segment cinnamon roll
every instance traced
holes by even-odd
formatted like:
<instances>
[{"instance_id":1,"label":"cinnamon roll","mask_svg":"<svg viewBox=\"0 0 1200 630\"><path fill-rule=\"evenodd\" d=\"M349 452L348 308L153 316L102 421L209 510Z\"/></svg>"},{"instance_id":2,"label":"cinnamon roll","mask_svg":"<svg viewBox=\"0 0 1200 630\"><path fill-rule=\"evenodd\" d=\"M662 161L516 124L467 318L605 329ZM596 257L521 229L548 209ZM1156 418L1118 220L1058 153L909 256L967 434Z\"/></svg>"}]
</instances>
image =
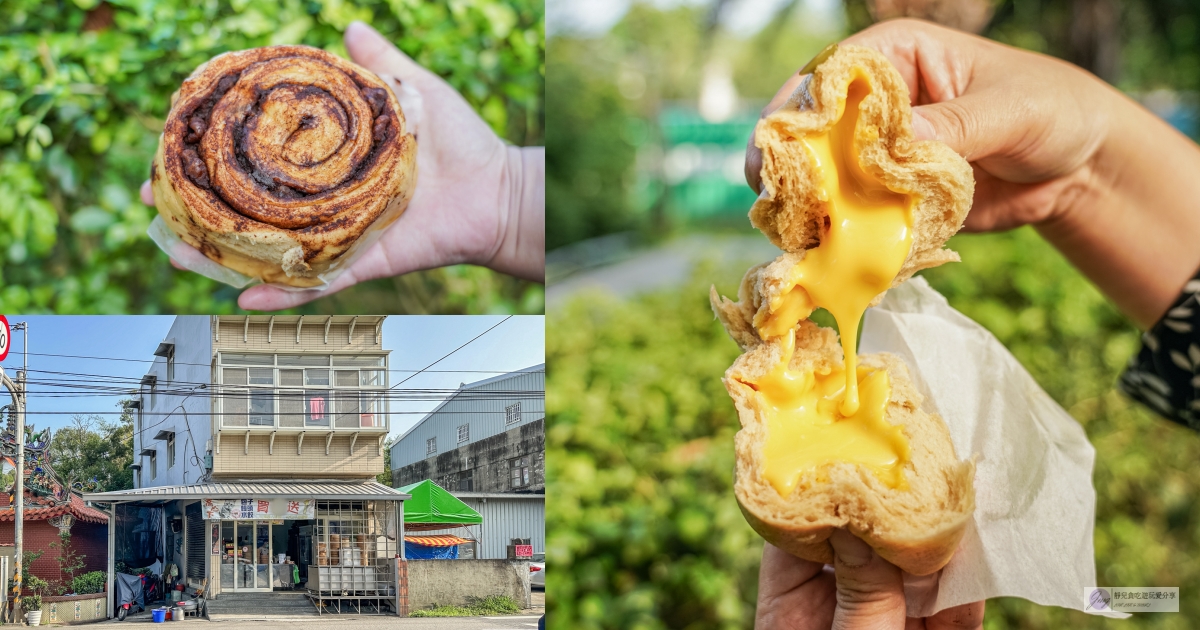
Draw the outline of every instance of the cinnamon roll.
<instances>
[{"instance_id":1,"label":"cinnamon roll","mask_svg":"<svg viewBox=\"0 0 1200 630\"><path fill-rule=\"evenodd\" d=\"M275 46L221 54L196 69L175 95L151 169L155 204L170 230L212 260L258 280L301 288L323 285L328 272L341 267L364 236L387 227L405 210L416 180L416 140L406 129L406 120L393 90L374 73L322 50L304 46Z\"/></svg>"}]
</instances>

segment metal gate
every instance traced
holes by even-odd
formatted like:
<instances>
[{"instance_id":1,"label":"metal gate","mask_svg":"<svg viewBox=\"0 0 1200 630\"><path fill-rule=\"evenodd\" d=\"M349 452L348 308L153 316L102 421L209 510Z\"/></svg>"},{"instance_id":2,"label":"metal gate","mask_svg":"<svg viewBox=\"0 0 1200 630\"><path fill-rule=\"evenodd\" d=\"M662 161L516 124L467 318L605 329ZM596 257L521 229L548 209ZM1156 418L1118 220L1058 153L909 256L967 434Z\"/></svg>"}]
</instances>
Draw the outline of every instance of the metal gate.
<instances>
[{"instance_id":1,"label":"metal gate","mask_svg":"<svg viewBox=\"0 0 1200 630\"><path fill-rule=\"evenodd\" d=\"M187 506L185 510L186 526L186 578L199 580L205 578L205 554L206 546L204 521L202 517L200 503L195 503Z\"/></svg>"}]
</instances>

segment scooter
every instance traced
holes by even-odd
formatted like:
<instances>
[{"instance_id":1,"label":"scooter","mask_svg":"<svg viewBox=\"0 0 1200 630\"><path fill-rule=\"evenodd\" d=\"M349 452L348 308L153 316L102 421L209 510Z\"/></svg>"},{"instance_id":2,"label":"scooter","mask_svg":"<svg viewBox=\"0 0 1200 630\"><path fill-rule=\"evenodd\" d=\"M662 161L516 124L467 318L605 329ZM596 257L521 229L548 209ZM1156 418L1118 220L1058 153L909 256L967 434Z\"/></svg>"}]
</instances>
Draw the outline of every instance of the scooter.
<instances>
[{"instance_id":1,"label":"scooter","mask_svg":"<svg viewBox=\"0 0 1200 630\"><path fill-rule=\"evenodd\" d=\"M124 621L133 607L138 607L131 612L141 612L145 607L145 592L142 576L118 573L115 576L116 616L119 621Z\"/></svg>"}]
</instances>

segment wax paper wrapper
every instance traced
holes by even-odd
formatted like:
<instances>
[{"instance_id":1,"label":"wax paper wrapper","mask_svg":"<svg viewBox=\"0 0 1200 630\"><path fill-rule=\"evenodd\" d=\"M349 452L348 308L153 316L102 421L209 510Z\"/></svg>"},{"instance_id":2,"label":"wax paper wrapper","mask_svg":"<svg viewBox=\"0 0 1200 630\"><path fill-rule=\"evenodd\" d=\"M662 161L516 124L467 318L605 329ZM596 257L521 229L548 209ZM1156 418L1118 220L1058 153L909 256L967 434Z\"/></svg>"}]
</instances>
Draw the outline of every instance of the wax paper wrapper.
<instances>
[{"instance_id":1,"label":"wax paper wrapper","mask_svg":"<svg viewBox=\"0 0 1200 630\"><path fill-rule=\"evenodd\" d=\"M924 399L923 408L945 418L958 458L976 458L976 510L959 549L942 572L922 577L904 575L908 616L925 617L945 608L996 597L1020 597L1040 604L1085 610L1084 589L1097 586L1093 544L1095 495L1091 477L1095 453L1079 423L1057 404L993 335L955 309L920 276L888 291L880 306L866 311L860 352L891 352L905 360Z\"/></svg>"},{"instance_id":2,"label":"wax paper wrapper","mask_svg":"<svg viewBox=\"0 0 1200 630\"><path fill-rule=\"evenodd\" d=\"M240 289L252 284L260 283L259 279L241 273L212 260L184 241L167 226L160 215L155 217L147 231L148 236L157 244L162 251L184 268L209 278ZM366 251L377 242L387 228L393 226L394 222L388 226L372 225L361 235L350 249L327 271L317 276L324 283L315 287L295 287L279 283L265 283L289 291L320 291L329 287L336 278ZM420 93L407 82L401 83L388 76L382 76L395 93L405 116L407 132L417 136L423 114L423 101ZM421 169L420 143L418 143L418 174Z\"/></svg>"}]
</instances>

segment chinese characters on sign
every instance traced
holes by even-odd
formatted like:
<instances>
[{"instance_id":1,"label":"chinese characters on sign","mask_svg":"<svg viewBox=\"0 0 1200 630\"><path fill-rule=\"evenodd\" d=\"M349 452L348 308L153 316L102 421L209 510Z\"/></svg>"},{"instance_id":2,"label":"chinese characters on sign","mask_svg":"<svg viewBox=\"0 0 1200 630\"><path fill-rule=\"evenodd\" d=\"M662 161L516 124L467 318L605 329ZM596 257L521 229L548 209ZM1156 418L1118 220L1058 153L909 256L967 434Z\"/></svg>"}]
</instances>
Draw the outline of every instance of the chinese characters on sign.
<instances>
[{"instance_id":1,"label":"chinese characters on sign","mask_svg":"<svg viewBox=\"0 0 1200 630\"><path fill-rule=\"evenodd\" d=\"M201 501L205 519L272 520L302 520L315 518L315 501L311 499L284 499L280 498L266 499L247 498L243 499L209 499Z\"/></svg>"}]
</instances>

